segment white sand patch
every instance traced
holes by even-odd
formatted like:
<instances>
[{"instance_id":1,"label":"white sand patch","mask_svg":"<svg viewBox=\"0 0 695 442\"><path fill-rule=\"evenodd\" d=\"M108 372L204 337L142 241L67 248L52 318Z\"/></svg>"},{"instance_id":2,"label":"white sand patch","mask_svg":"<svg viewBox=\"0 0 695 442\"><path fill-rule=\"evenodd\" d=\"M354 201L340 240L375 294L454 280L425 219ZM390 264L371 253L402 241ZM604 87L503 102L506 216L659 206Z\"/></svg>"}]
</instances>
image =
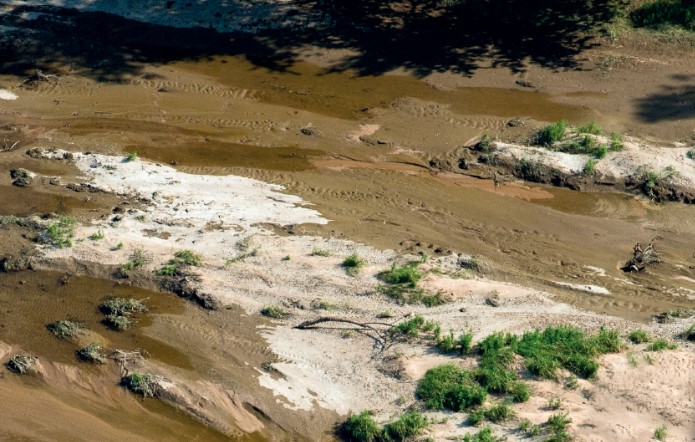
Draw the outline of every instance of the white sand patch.
<instances>
[{"instance_id":1,"label":"white sand patch","mask_svg":"<svg viewBox=\"0 0 695 442\"><path fill-rule=\"evenodd\" d=\"M19 97L18 96L8 90L4 89L0 89L0 99L5 100L15 100Z\"/></svg>"},{"instance_id":2,"label":"white sand patch","mask_svg":"<svg viewBox=\"0 0 695 442\"><path fill-rule=\"evenodd\" d=\"M605 288L600 286L588 284L576 284L560 282L554 282L559 286L568 288L573 290L596 294L608 295L611 293Z\"/></svg>"}]
</instances>

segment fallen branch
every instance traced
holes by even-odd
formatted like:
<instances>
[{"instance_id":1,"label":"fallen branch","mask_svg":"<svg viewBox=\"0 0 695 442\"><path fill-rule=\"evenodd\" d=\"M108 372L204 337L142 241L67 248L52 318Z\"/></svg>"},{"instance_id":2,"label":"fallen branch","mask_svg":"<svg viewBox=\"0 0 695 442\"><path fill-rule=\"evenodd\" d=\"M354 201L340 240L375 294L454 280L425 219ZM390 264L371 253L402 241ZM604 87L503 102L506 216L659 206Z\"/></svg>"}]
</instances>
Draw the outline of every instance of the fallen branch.
<instances>
[{"instance_id":1,"label":"fallen branch","mask_svg":"<svg viewBox=\"0 0 695 442\"><path fill-rule=\"evenodd\" d=\"M330 322L346 323L360 327L356 331L360 332L373 339L377 343L380 348L379 354L386 350L387 346L387 340L388 336L384 336L382 333L387 330L379 330L372 325L381 325L391 329L394 325L386 323L363 323L347 319L331 317L322 317L317 319L303 322L293 328L304 330L309 329L320 328L315 326L319 324ZM376 337L366 331L371 331L376 333Z\"/></svg>"}]
</instances>

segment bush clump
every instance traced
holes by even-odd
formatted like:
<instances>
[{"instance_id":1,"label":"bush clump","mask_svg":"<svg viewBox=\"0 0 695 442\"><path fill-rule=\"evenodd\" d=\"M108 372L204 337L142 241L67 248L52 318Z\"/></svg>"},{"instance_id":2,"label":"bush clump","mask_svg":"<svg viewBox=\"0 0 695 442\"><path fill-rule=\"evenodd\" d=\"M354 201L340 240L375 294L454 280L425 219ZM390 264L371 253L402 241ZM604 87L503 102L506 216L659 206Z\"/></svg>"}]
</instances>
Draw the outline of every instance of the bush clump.
<instances>
[{"instance_id":1,"label":"bush clump","mask_svg":"<svg viewBox=\"0 0 695 442\"><path fill-rule=\"evenodd\" d=\"M315 247L314 247L311 252L311 256L316 256L327 257L331 256L331 252L329 250L321 248Z\"/></svg>"},{"instance_id":2,"label":"bush clump","mask_svg":"<svg viewBox=\"0 0 695 442\"><path fill-rule=\"evenodd\" d=\"M262 309L260 313L264 316L275 319L285 319L289 317L290 313L285 309L279 306L268 306Z\"/></svg>"},{"instance_id":3,"label":"bush clump","mask_svg":"<svg viewBox=\"0 0 695 442\"><path fill-rule=\"evenodd\" d=\"M412 411L404 414L395 421L387 424L384 426L382 439L385 441L404 441L413 440L421 434L424 429L428 426L428 421L426 417L417 412Z\"/></svg>"},{"instance_id":4,"label":"bush clump","mask_svg":"<svg viewBox=\"0 0 695 442\"><path fill-rule=\"evenodd\" d=\"M353 276L360 272L358 271L365 265L365 261L355 253L353 253L344 259L342 263L342 267L346 269L346 273Z\"/></svg>"},{"instance_id":5,"label":"bush clump","mask_svg":"<svg viewBox=\"0 0 695 442\"><path fill-rule=\"evenodd\" d=\"M541 128L536 134L535 137L535 144L546 146L550 146L554 143L562 140L565 138L568 125L568 120L561 120Z\"/></svg>"},{"instance_id":6,"label":"bush clump","mask_svg":"<svg viewBox=\"0 0 695 442\"><path fill-rule=\"evenodd\" d=\"M157 391L156 377L154 375L147 373L132 372L132 373L121 378L121 384L131 391L137 394L140 394L144 397L154 397Z\"/></svg>"},{"instance_id":7,"label":"bush clump","mask_svg":"<svg viewBox=\"0 0 695 442\"><path fill-rule=\"evenodd\" d=\"M463 442L499 442L506 439L500 438L494 435L492 428L489 426L487 426L475 433L470 433L463 436Z\"/></svg>"},{"instance_id":8,"label":"bush clump","mask_svg":"<svg viewBox=\"0 0 695 442\"><path fill-rule=\"evenodd\" d=\"M428 425L428 419L418 412L408 412L404 414L395 421L387 424L382 429L374 419L372 411L366 410L360 413L351 415L340 427L340 432L346 440L357 442L403 442L416 439Z\"/></svg>"},{"instance_id":9,"label":"bush clump","mask_svg":"<svg viewBox=\"0 0 695 442\"><path fill-rule=\"evenodd\" d=\"M143 251L139 249L135 249L131 254L126 262L120 266L116 275L122 278L129 278L133 270L143 267L149 260Z\"/></svg>"},{"instance_id":10,"label":"bush clump","mask_svg":"<svg viewBox=\"0 0 695 442\"><path fill-rule=\"evenodd\" d=\"M677 344L668 341L662 338L657 339L646 347L648 351L656 351L673 350L678 348Z\"/></svg>"},{"instance_id":11,"label":"bush clump","mask_svg":"<svg viewBox=\"0 0 695 442\"><path fill-rule=\"evenodd\" d=\"M142 300L138 300L133 298L122 298L118 297L109 299L100 306L101 310L106 314L104 322L115 330L122 331L131 327L133 323L132 315L136 313L144 313L148 311Z\"/></svg>"},{"instance_id":12,"label":"bush clump","mask_svg":"<svg viewBox=\"0 0 695 442\"><path fill-rule=\"evenodd\" d=\"M419 399L424 401L427 408L437 410L447 409L458 412L474 406L479 406L484 402L487 396L487 391L474 380L470 372L451 364L447 364L430 369L420 381L416 390L416 394Z\"/></svg>"},{"instance_id":13,"label":"bush clump","mask_svg":"<svg viewBox=\"0 0 695 442\"><path fill-rule=\"evenodd\" d=\"M51 323L46 326L49 331L55 336L61 339L69 340L73 339L76 335L80 333L84 327L80 322L68 320L60 320L55 322Z\"/></svg>"},{"instance_id":14,"label":"bush clump","mask_svg":"<svg viewBox=\"0 0 695 442\"><path fill-rule=\"evenodd\" d=\"M649 342L651 338L648 332L640 329L636 329L631 332L628 336L628 338L631 342L635 344L639 344Z\"/></svg>"},{"instance_id":15,"label":"bush clump","mask_svg":"<svg viewBox=\"0 0 695 442\"><path fill-rule=\"evenodd\" d=\"M482 407L472 411L469 415L468 420L471 425L477 425L484 420L487 420L493 423L499 423L507 420L513 417L515 414L509 405L505 403L501 403L488 408Z\"/></svg>"},{"instance_id":16,"label":"bush clump","mask_svg":"<svg viewBox=\"0 0 695 442\"><path fill-rule=\"evenodd\" d=\"M76 351L77 358L83 361L97 363L102 364L106 363L106 359L103 353L102 347L96 343L92 343Z\"/></svg>"},{"instance_id":17,"label":"bush clump","mask_svg":"<svg viewBox=\"0 0 695 442\"><path fill-rule=\"evenodd\" d=\"M418 281L422 278L422 274L418 271L416 262L414 262L404 266L398 266L394 263L391 269L380 274L380 278L385 282L391 284L402 284L412 288L416 286Z\"/></svg>"},{"instance_id":18,"label":"bush clump","mask_svg":"<svg viewBox=\"0 0 695 442\"><path fill-rule=\"evenodd\" d=\"M33 372L39 359L37 357L30 355L17 354L10 359L6 364L6 367L11 371L18 374L25 374Z\"/></svg>"},{"instance_id":19,"label":"bush clump","mask_svg":"<svg viewBox=\"0 0 695 442\"><path fill-rule=\"evenodd\" d=\"M642 27L652 28L657 30L668 27L679 27L686 30L695 31L695 4L688 0L656 0L644 4L629 15L635 25Z\"/></svg>"},{"instance_id":20,"label":"bush clump","mask_svg":"<svg viewBox=\"0 0 695 442\"><path fill-rule=\"evenodd\" d=\"M65 216L60 218L57 222L51 224L46 231L44 237L47 242L58 248L65 248L72 247L72 239L74 235L74 230L77 223L75 218L70 216Z\"/></svg>"}]
</instances>

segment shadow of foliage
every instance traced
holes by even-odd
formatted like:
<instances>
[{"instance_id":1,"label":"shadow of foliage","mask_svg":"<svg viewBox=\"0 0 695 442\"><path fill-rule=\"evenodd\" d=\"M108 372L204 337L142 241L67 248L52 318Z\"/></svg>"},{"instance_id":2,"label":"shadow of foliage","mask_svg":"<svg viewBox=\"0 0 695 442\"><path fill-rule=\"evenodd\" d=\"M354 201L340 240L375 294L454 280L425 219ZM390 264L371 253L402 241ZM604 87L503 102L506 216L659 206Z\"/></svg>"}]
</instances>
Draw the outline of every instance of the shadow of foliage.
<instances>
[{"instance_id":1,"label":"shadow of foliage","mask_svg":"<svg viewBox=\"0 0 695 442\"><path fill-rule=\"evenodd\" d=\"M322 26L281 27L256 33L222 33L210 28L183 29L140 22L101 12L85 12L52 6L21 6L0 16L0 26L23 28L20 39L0 30L0 56L3 60L2 72L23 75L57 64L70 64L73 70L101 81L120 81L126 76L141 73L141 63L162 63L185 59L198 59L220 55L243 55L257 66L275 70L286 70L291 66L299 49L309 45L320 48L349 49L354 54L335 66L334 70L352 69L363 75L378 75L397 68L405 68L420 76L439 71L452 71L471 76L485 62L519 71L530 63L558 69L577 69L576 56L593 45L592 32L615 16L628 0L459 0L453 5L443 6L441 2L405 0L397 3L369 0L306 0L298 2L308 8L317 8L330 19Z\"/></svg>"},{"instance_id":2,"label":"shadow of foliage","mask_svg":"<svg viewBox=\"0 0 695 442\"><path fill-rule=\"evenodd\" d=\"M687 119L695 117L695 84L691 83L685 83L686 80L681 78L681 83L661 86L661 92L640 98L636 103L636 116L641 120L645 122L652 123L663 121L673 121ZM674 77L677 81L680 78Z\"/></svg>"}]
</instances>

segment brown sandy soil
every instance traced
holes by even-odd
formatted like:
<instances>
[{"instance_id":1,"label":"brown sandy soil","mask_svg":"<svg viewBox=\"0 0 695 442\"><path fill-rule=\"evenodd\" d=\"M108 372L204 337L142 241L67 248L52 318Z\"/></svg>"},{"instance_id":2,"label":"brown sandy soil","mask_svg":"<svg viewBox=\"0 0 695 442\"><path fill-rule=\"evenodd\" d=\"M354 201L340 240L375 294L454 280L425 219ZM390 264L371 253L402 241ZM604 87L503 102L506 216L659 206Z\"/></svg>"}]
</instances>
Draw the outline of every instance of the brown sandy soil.
<instances>
[{"instance_id":1,"label":"brown sandy soil","mask_svg":"<svg viewBox=\"0 0 695 442\"><path fill-rule=\"evenodd\" d=\"M476 68L467 73L398 67L371 74L349 64L357 51L302 43L285 60L272 35L219 34L203 29L177 31L181 16L159 9L150 24L58 9L34 9L35 1L3 5L0 40L3 58L11 61L0 72L0 89L8 90L0 101L0 151L0 179L0 215L71 214L80 220L75 248L46 251L36 267L107 279L135 247L145 247L155 260L133 283L154 288L148 272L163 264L176 249L191 248L205 255L201 286L229 309L209 313L183 301L163 309L125 338L101 328L95 307L109 289L102 286L78 305L69 298L83 283L57 287L57 276L25 272L2 276L3 313L0 340L40 355L47 374L43 382L6 374L0 381L3 426L10 437L71 439L101 434L126 440L184 438L204 430L199 420L217 429L201 438L241 432L272 440L331 440L332 426L347 412L371 407L385 421L413 402L414 382L433 364L446 359L417 346L395 347L393 353L379 354L371 339L351 330L294 331L292 325L327 313L312 307L322 300L338 307L334 314L367 321L387 309L399 318L414 312L442 322L443 329L471 327L477 339L497 329L519 332L547 324L572 323L592 330L604 325L628 329L638 324L671 338L688 324L650 325L653 314L695 304L695 231L693 206L654 203L622 193L582 193L514 181L500 184L457 174L457 162L483 132L511 141L524 140L535 126L565 117L575 125L595 120L609 131L619 131L661 147L679 141L681 151L694 143L695 116L689 106L695 62L691 49L656 42L631 34L577 54L575 70L544 66L530 59L520 60L521 69L478 60ZM539 396L517 409L518 415L539 422L548 416L542 409L549 396L560 395L574 420L572 431L585 440L647 440L658 425L665 424L674 440L693 440L692 404L692 345L678 351L655 355L655 365L630 366L624 354L603 358L600 380L572 392L550 383L533 384ZM118 155L136 150L140 157L204 178L237 175L284 186L284 192L265 194L263 215L237 216L225 230L155 222L177 218L152 202L174 187L169 209L174 211L176 198L203 196L174 182L151 189L138 159L121 179L129 189L94 192L66 184L91 182L103 164L80 169L70 162L32 158L24 153L33 146ZM75 365L72 344L54 340L42 327L56 314L81 316L108 341L130 349L143 347L153 354L142 366L174 382L171 404L198 418L175 425L182 413L149 399L142 403L116 386L119 375L113 366L97 372ZM433 274L424 279L422 287L445 292L454 302L434 309L396 305L375 292L376 274L406 254L429 253L432 267L455 268L455 254L476 255L484 271L467 280ZM637 275L620 271L636 242L648 243L654 237L663 262ZM0 257L33 251L35 231L5 225L0 244ZM356 249L369 263L358 278L346 277L339 261ZM262 253L225 267L246 235L253 235ZM256 314L260 307L281 304L295 315L288 321L265 321ZM39 175L26 189L12 186L8 170L21 166ZM461 433L462 415L430 431L438 439ZM403 366L409 380L405 383L383 374L387 360ZM59 294L25 324L19 315L55 292ZM297 203L296 194L320 214L310 219L287 207ZM38 69L56 77L21 83ZM327 259L309 255L315 245L334 253ZM100 228L108 234L101 244L85 239ZM502 306L493 309L483 302L496 291ZM52 409L56 420L37 426L38 418ZM17 305L20 280L30 295ZM72 428L57 425L68 417L81 424ZM126 221L111 225L116 206ZM92 8L113 8L113 2L98 2ZM312 14L314 26L323 26L322 16ZM138 294L137 289L124 286L123 293ZM265 228L275 223L276 237ZM112 250L122 240L125 250Z\"/></svg>"}]
</instances>

